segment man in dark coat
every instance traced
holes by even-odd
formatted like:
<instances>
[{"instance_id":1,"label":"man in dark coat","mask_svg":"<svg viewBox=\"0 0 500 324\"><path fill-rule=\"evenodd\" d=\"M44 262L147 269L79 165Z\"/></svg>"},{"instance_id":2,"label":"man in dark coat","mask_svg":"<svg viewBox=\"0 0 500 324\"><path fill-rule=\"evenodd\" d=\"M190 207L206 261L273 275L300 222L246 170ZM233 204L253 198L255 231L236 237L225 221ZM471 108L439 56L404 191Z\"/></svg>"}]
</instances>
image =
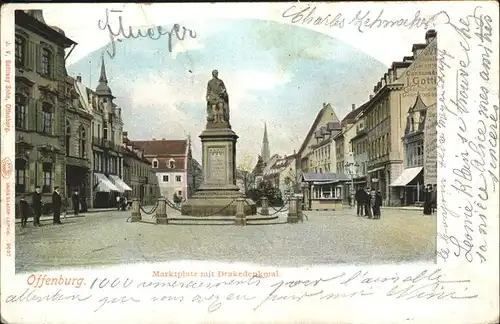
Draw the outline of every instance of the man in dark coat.
<instances>
[{"instance_id":1,"label":"man in dark coat","mask_svg":"<svg viewBox=\"0 0 500 324\"><path fill-rule=\"evenodd\" d=\"M33 222L34 226L41 226L40 222L40 218L42 213L42 198L40 186L36 186L35 191L33 194L32 203L32 205L34 212Z\"/></svg>"},{"instance_id":2,"label":"man in dark coat","mask_svg":"<svg viewBox=\"0 0 500 324\"><path fill-rule=\"evenodd\" d=\"M423 214L426 215L431 215L431 202L432 196L431 198L432 192L431 194L431 189L430 185L427 185L424 190L424 207Z\"/></svg>"},{"instance_id":3,"label":"man in dark coat","mask_svg":"<svg viewBox=\"0 0 500 324\"><path fill-rule=\"evenodd\" d=\"M62 204L62 199L59 192L59 187L55 187L52 197L52 201L53 219L53 224L58 225L62 224L60 220L60 216Z\"/></svg>"},{"instance_id":4,"label":"man in dark coat","mask_svg":"<svg viewBox=\"0 0 500 324\"><path fill-rule=\"evenodd\" d=\"M362 189L358 189L355 194L355 198L357 207L357 216L363 216L364 202L364 190Z\"/></svg>"},{"instance_id":5,"label":"man in dark coat","mask_svg":"<svg viewBox=\"0 0 500 324\"><path fill-rule=\"evenodd\" d=\"M375 195L374 205L373 207L374 215L374 219L380 219L381 215L381 208L383 201L382 196L380 190L378 190Z\"/></svg>"},{"instance_id":6,"label":"man in dark coat","mask_svg":"<svg viewBox=\"0 0 500 324\"><path fill-rule=\"evenodd\" d=\"M29 205L25 198L24 194L20 199L19 205L19 209L21 217L21 227L24 228L26 227L27 223L28 216L30 211Z\"/></svg>"},{"instance_id":7,"label":"man in dark coat","mask_svg":"<svg viewBox=\"0 0 500 324\"><path fill-rule=\"evenodd\" d=\"M363 201L364 199L365 212L365 216L369 218L372 218L372 214L371 201L370 189L368 187L364 192L364 196Z\"/></svg>"},{"instance_id":8,"label":"man in dark coat","mask_svg":"<svg viewBox=\"0 0 500 324\"><path fill-rule=\"evenodd\" d=\"M435 185L432 185L431 194L431 214L433 214L436 212L437 204L437 185L433 184Z\"/></svg>"},{"instance_id":9,"label":"man in dark coat","mask_svg":"<svg viewBox=\"0 0 500 324\"><path fill-rule=\"evenodd\" d=\"M74 215L77 216L78 216L79 210L79 206L80 202L78 190L75 190L75 191L72 196L72 203L74 211Z\"/></svg>"}]
</instances>

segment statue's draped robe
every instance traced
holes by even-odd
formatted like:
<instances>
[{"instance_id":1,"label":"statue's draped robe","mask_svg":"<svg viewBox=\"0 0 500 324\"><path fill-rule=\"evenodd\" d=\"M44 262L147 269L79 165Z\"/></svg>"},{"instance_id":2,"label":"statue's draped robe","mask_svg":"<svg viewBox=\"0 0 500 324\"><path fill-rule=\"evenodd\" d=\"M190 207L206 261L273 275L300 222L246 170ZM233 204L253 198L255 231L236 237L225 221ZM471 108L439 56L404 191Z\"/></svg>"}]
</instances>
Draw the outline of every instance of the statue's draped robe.
<instances>
[{"instance_id":1,"label":"statue's draped robe","mask_svg":"<svg viewBox=\"0 0 500 324\"><path fill-rule=\"evenodd\" d=\"M224 83L221 79L213 78L208 82L207 89L207 118L209 121L222 122L229 122L229 109L228 100L229 100L226 88ZM218 113L221 116L217 116Z\"/></svg>"}]
</instances>

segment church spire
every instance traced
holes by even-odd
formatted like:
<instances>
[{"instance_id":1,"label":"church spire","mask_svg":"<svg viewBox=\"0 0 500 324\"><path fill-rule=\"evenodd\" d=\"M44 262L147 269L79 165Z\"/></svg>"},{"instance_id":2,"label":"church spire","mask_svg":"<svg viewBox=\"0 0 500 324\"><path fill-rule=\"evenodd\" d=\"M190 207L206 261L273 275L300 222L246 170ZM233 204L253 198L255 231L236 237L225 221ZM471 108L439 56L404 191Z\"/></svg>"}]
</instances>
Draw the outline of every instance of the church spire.
<instances>
[{"instance_id":1,"label":"church spire","mask_svg":"<svg viewBox=\"0 0 500 324\"><path fill-rule=\"evenodd\" d=\"M267 162L269 160L270 156L269 141L268 142L267 126L265 122L264 127L264 132L262 146L261 151L261 155L263 162Z\"/></svg>"},{"instance_id":2,"label":"church spire","mask_svg":"<svg viewBox=\"0 0 500 324\"><path fill-rule=\"evenodd\" d=\"M96 93L97 95L106 96L112 96L112 92L109 86L108 85L108 81L107 79L105 66L104 59L104 54L102 54L101 57L101 69L100 73L99 82L96 88Z\"/></svg>"},{"instance_id":3,"label":"church spire","mask_svg":"<svg viewBox=\"0 0 500 324\"><path fill-rule=\"evenodd\" d=\"M107 84L108 82L106 74L104 58L104 55L101 55L101 68L99 82L102 82Z\"/></svg>"},{"instance_id":4,"label":"church spire","mask_svg":"<svg viewBox=\"0 0 500 324\"><path fill-rule=\"evenodd\" d=\"M189 132L188 137L188 157L189 159L192 158L192 152L191 137Z\"/></svg>"}]
</instances>

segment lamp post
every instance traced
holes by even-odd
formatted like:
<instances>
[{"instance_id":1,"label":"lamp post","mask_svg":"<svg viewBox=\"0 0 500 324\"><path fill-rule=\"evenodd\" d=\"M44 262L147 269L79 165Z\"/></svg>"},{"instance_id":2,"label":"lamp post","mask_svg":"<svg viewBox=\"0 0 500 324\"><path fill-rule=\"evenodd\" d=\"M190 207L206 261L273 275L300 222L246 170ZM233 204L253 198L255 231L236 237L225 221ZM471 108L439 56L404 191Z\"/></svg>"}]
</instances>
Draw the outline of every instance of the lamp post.
<instances>
[{"instance_id":1,"label":"lamp post","mask_svg":"<svg viewBox=\"0 0 500 324\"><path fill-rule=\"evenodd\" d=\"M351 184L351 192L354 192L354 175L357 174L359 168L359 164L356 162L344 162L344 169L347 170L348 175L350 176Z\"/></svg>"}]
</instances>

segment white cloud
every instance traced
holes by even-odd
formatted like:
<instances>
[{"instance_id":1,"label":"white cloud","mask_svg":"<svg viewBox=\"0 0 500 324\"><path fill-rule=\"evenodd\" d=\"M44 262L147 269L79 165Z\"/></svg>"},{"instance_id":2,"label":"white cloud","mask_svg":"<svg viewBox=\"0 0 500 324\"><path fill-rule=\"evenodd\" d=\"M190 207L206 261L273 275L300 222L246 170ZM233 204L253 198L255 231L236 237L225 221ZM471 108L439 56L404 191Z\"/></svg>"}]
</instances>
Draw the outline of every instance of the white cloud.
<instances>
[{"instance_id":1,"label":"white cloud","mask_svg":"<svg viewBox=\"0 0 500 324\"><path fill-rule=\"evenodd\" d=\"M271 90L280 85L290 82L292 75L288 73L284 73L280 71L275 73L269 72L265 72L253 70L243 70L234 75L236 83L238 86L248 90Z\"/></svg>"},{"instance_id":2,"label":"white cloud","mask_svg":"<svg viewBox=\"0 0 500 324\"><path fill-rule=\"evenodd\" d=\"M186 37L183 41L177 41L173 47L172 50L171 54L173 59L175 59L176 58L178 54L187 52L192 51L202 50L205 46L201 43L200 43L198 39L195 39Z\"/></svg>"}]
</instances>

